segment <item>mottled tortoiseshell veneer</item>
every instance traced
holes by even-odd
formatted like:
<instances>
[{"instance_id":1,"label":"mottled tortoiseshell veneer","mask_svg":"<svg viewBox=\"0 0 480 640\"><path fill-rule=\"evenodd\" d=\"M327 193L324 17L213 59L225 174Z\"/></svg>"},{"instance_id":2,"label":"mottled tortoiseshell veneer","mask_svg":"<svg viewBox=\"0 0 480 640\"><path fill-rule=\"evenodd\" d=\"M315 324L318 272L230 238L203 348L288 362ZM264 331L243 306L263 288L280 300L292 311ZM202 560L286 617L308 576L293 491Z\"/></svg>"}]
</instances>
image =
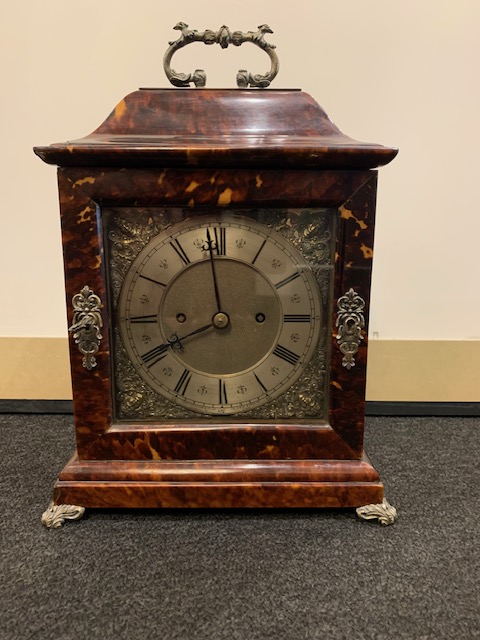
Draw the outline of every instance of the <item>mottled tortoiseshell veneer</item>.
<instances>
[{"instance_id":1,"label":"mottled tortoiseshell veneer","mask_svg":"<svg viewBox=\"0 0 480 640\"><path fill-rule=\"evenodd\" d=\"M44 161L58 166L67 302L70 326L73 318L72 299L86 284L102 299L102 339L93 370L83 367L82 356L71 336L70 346L77 452L59 476L53 502L91 507L348 507L382 502L384 486L363 452L367 339L377 174L374 168L392 161L397 150L356 141L342 134L308 93L292 90L268 90L146 89L129 94L95 132L80 140L34 149ZM115 420L112 347L114 330L108 292L109 284L103 210L114 207L188 207L192 216L205 210L272 208L329 208L335 218L335 251L328 323L327 420L314 418L271 420L222 419L199 416L186 420L120 421ZM338 300L351 289L364 300L362 338L351 368L346 367L337 337Z\"/></svg>"}]
</instances>

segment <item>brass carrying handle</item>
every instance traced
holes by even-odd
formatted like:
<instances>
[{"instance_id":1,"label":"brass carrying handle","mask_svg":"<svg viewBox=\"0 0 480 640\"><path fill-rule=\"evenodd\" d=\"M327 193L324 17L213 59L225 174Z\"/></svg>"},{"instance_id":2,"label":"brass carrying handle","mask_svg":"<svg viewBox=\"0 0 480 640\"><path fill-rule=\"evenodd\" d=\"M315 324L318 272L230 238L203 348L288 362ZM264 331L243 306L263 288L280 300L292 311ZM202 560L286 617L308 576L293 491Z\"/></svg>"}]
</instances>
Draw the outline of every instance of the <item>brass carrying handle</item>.
<instances>
[{"instance_id":1,"label":"brass carrying handle","mask_svg":"<svg viewBox=\"0 0 480 640\"><path fill-rule=\"evenodd\" d=\"M271 69L265 74L253 74L244 69L239 70L236 78L238 87L244 88L248 86L262 88L267 88L278 73L279 69L278 56L274 50L276 46L265 41L265 34L273 32L269 26L265 24L259 26L256 32L249 31L245 32L237 31L231 32L227 26L223 25L218 31L208 30L201 32L189 29L187 24L179 21L173 28L180 31L181 35L177 40L169 42L169 47L164 55L163 62L164 69L168 79L175 87L188 87L191 82L197 87L204 87L206 83L206 74L204 70L198 69L188 74L176 72L170 65L172 57L176 51L194 42L202 42L208 45L219 44L223 50L230 45L239 46L246 42L250 42L258 46L266 52L271 62Z\"/></svg>"}]
</instances>

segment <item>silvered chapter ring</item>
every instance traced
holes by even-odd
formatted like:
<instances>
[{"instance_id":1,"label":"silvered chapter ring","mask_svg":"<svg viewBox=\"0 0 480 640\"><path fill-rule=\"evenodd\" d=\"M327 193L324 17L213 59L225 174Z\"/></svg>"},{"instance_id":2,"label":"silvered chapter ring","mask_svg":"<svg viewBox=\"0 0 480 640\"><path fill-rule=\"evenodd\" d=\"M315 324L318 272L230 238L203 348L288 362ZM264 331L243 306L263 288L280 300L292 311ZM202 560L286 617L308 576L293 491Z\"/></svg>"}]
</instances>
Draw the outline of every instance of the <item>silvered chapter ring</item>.
<instances>
[{"instance_id":1,"label":"silvered chapter ring","mask_svg":"<svg viewBox=\"0 0 480 640\"><path fill-rule=\"evenodd\" d=\"M239 46L246 42L250 42L258 46L266 52L271 62L271 69L265 74L252 74L244 69L239 70L236 78L238 87L244 88L248 86L262 88L268 87L279 71L279 63L277 54L274 50L276 46L265 41L265 34L273 32L269 26L265 24L259 26L256 32L245 32L237 31L231 32L227 26L223 25L218 31L208 30L201 32L189 29L187 24L179 21L173 28L181 32L180 36L177 40L169 42L169 47L165 53L163 60L164 69L168 79L175 87L188 87L191 82L197 87L204 87L206 83L206 74L204 70L198 69L189 74L176 72L170 65L173 54L178 50L193 42L202 42L208 45L219 44L223 50L230 45Z\"/></svg>"}]
</instances>

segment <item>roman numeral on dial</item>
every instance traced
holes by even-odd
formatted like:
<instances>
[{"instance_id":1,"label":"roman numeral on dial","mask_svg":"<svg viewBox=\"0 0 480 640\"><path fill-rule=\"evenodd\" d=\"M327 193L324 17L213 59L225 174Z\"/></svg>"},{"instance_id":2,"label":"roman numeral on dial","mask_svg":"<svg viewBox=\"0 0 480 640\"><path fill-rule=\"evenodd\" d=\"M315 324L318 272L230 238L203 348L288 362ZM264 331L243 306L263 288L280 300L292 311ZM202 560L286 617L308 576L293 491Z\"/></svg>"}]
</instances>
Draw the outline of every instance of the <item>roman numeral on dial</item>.
<instances>
[{"instance_id":1,"label":"roman numeral on dial","mask_svg":"<svg viewBox=\"0 0 480 640\"><path fill-rule=\"evenodd\" d=\"M141 356L142 359L149 368L156 364L158 362L165 357L166 357L170 344L163 344L156 347L142 355Z\"/></svg>"},{"instance_id":2,"label":"roman numeral on dial","mask_svg":"<svg viewBox=\"0 0 480 640\"><path fill-rule=\"evenodd\" d=\"M283 280L274 285L278 289L282 287L291 282L297 278L300 277L300 272L295 272L295 273L291 275Z\"/></svg>"},{"instance_id":3,"label":"roman numeral on dial","mask_svg":"<svg viewBox=\"0 0 480 640\"><path fill-rule=\"evenodd\" d=\"M185 368L182 374L175 387L175 392L176 392L182 395L185 395L190 381L192 376L191 372Z\"/></svg>"},{"instance_id":4,"label":"roman numeral on dial","mask_svg":"<svg viewBox=\"0 0 480 640\"><path fill-rule=\"evenodd\" d=\"M177 254L180 259L185 266L189 264L191 262L190 261L183 248L180 244L177 238L169 243L170 245L174 250Z\"/></svg>"},{"instance_id":5,"label":"roman numeral on dial","mask_svg":"<svg viewBox=\"0 0 480 640\"><path fill-rule=\"evenodd\" d=\"M297 364L300 356L296 354L288 349L278 344L273 351L274 355L293 365Z\"/></svg>"},{"instance_id":6,"label":"roman numeral on dial","mask_svg":"<svg viewBox=\"0 0 480 640\"><path fill-rule=\"evenodd\" d=\"M268 393L268 391L264 384L261 381L257 375L253 372L253 374L256 379L258 383L265 393Z\"/></svg>"},{"instance_id":7,"label":"roman numeral on dial","mask_svg":"<svg viewBox=\"0 0 480 640\"><path fill-rule=\"evenodd\" d=\"M302 323L310 322L312 317L308 314L285 314L284 317L284 322L295 323L299 322Z\"/></svg>"},{"instance_id":8,"label":"roman numeral on dial","mask_svg":"<svg viewBox=\"0 0 480 640\"><path fill-rule=\"evenodd\" d=\"M219 382L219 404L228 404L226 389L224 381L220 379Z\"/></svg>"},{"instance_id":9,"label":"roman numeral on dial","mask_svg":"<svg viewBox=\"0 0 480 640\"><path fill-rule=\"evenodd\" d=\"M157 316L158 315L154 314L153 315L137 316L133 316L126 319L131 323L156 323L157 321Z\"/></svg>"},{"instance_id":10,"label":"roman numeral on dial","mask_svg":"<svg viewBox=\"0 0 480 640\"><path fill-rule=\"evenodd\" d=\"M216 252L218 256L226 256L226 229L221 227L219 228L215 227L214 230L215 242L216 248Z\"/></svg>"},{"instance_id":11,"label":"roman numeral on dial","mask_svg":"<svg viewBox=\"0 0 480 640\"><path fill-rule=\"evenodd\" d=\"M265 238L261 245L252 261L251 265L255 264L255 263L259 256L267 241Z\"/></svg>"},{"instance_id":12,"label":"roman numeral on dial","mask_svg":"<svg viewBox=\"0 0 480 640\"><path fill-rule=\"evenodd\" d=\"M158 285L162 287L166 287L166 284L151 278L142 274L140 274L139 277Z\"/></svg>"}]
</instances>

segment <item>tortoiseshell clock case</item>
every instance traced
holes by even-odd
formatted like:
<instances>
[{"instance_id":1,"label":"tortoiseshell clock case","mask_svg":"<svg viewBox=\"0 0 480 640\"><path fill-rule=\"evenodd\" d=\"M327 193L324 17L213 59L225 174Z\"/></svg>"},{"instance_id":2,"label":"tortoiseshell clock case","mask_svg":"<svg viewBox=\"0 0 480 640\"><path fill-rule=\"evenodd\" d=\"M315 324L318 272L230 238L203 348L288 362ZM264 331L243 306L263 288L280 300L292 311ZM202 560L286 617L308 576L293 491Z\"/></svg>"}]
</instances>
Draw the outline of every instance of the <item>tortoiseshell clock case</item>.
<instances>
[{"instance_id":1,"label":"tortoiseshell clock case","mask_svg":"<svg viewBox=\"0 0 480 640\"><path fill-rule=\"evenodd\" d=\"M383 503L383 485L363 450L368 329L377 175L375 168L393 160L397 150L355 141L341 133L311 96L298 90L214 89L144 89L126 96L97 130L83 139L34 149L45 162L58 165L77 451L60 475L54 491L54 506L65 505L63 517L79 517L74 507L358 507ZM207 401L214 392L189 361L187 340L176 350L172 337L159 348L160 337L173 316L156 321L157 305L163 306L161 286L154 306L127 319L119 301L127 278L133 295L148 295L135 287L138 256L150 246L163 252L157 264L180 259L172 279L201 258L221 271L225 257L232 263L233 278L254 275L275 298L274 311L280 318L278 331L263 353L259 338L259 360L269 363L260 370L254 356L241 380L236 380L225 350L227 374L219 381L220 396ZM241 262L252 265L252 255L244 259L245 242L278 237L281 252L292 246L291 273L308 273L306 288L314 281L313 306L295 313L296 290L282 287L289 274L277 275L269 267L237 267ZM224 254L201 234L179 248L168 234L189 223L227 236ZM278 393L272 393L276 368L288 379ZM258 313L252 331L264 331L264 313ZM232 224L239 218L246 230L232 234ZM223 318L217 317L212 331L219 337ZM179 379L163 381L164 368ZM195 410L205 393L207 409ZM180 323L172 335L186 335ZM311 323L313 338L302 337ZM156 358L170 358L166 367ZM120 325L130 322L131 333Z\"/></svg>"}]
</instances>

